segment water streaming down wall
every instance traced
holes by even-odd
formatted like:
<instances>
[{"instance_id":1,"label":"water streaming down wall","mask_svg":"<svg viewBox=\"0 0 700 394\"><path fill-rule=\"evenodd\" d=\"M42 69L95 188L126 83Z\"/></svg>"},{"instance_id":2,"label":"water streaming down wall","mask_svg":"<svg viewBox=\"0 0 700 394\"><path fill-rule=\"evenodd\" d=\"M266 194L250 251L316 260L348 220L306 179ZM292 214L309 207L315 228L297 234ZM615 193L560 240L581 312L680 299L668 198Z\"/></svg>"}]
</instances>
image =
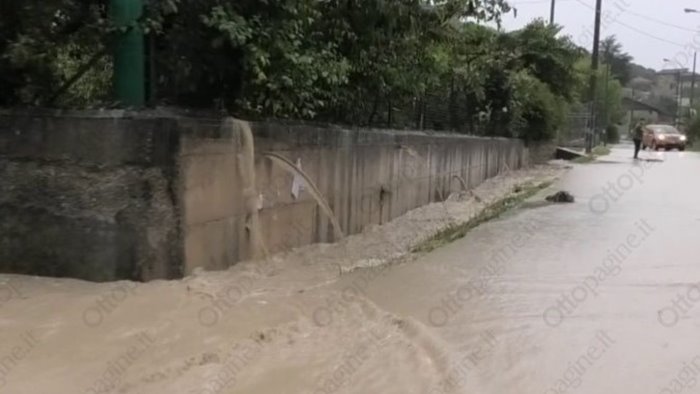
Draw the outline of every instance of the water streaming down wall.
<instances>
[{"instance_id":1,"label":"water streaming down wall","mask_svg":"<svg viewBox=\"0 0 700 394\"><path fill-rule=\"evenodd\" d=\"M78 277L92 280L177 278L197 267L220 269L260 254L251 245L251 205L256 207L262 245L272 253L316 242L330 242L337 238L337 231L299 177L264 156L269 152L301 168L326 200L344 234L358 233L368 225L384 223L414 208L446 197L451 192L473 187L507 169L517 169L527 164L528 154L521 141L387 130L350 130L338 127L274 122L246 123L233 120L224 125L223 119L196 117L173 112L5 112L0 112L0 210L0 271ZM247 125L251 127L253 142L250 146L242 136ZM247 160L246 147L254 147L252 161ZM256 185L244 189L247 181Z\"/></svg>"}]
</instances>

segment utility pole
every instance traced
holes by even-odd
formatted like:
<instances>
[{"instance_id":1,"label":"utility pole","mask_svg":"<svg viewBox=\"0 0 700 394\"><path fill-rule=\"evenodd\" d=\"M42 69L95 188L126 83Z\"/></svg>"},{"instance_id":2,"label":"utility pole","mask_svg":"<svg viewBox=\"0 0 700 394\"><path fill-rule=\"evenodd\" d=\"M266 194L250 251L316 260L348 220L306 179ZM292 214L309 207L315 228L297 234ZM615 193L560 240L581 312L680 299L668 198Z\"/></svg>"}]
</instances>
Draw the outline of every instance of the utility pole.
<instances>
[{"instance_id":1,"label":"utility pole","mask_svg":"<svg viewBox=\"0 0 700 394\"><path fill-rule=\"evenodd\" d=\"M603 122L604 132L603 145L605 146L607 144L608 112L608 98L609 82L610 70L610 66L606 61L605 66L605 85L603 105L604 105L603 110ZM606 58L608 57L606 53Z\"/></svg>"},{"instance_id":2,"label":"utility pole","mask_svg":"<svg viewBox=\"0 0 700 394\"><path fill-rule=\"evenodd\" d=\"M690 108L691 110L693 109L694 99L694 94L696 78L696 68L697 52L694 52L693 68L691 80L691 89L689 101Z\"/></svg>"},{"instance_id":3,"label":"utility pole","mask_svg":"<svg viewBox=\"0 0 700 394\"><path fill-rule=\"evenodd\" d=\"M141 107L145 104L145 61L144 34L139 24L139 20L143 13L143 0L110 0L110 15L115 25L120 28L116 41L114 50L113 83L116 98L122 106Z\"/></svg>"},{"instance_id":4,"label":"utility pole","mask_svg":"<svg viewBox=\"0 0 700 394\"><path fill-rule=\"evenodd\" d=\"M594 40L591 61L592 59L591 67L590 84L591 116L589 120L590 125L587 143L586 144L586 153L591 153L596 130L596 101L597 91L596 87L597 81L597 74L599 58L599 52L600 30L601 18L602 0L596 0L595 18L594 27Z\"/></svg>"},{"instance_id":5,"label":"utility pole","mask_svg":"<svg viewBox=\"0 0 700 394\"><path fill-rule=\"evenodd\" d=\"M682 88L683 78L682 76L683 70L679 69L677 76L677 93L676 91L677 101L676 120L675 125L677 128L680 127L682 116Z\"/></svg>"},{"instance_id":6,"label":"utility pole","mask_svg":"<svg viewBox=\"0 0 700 394\"><path fill-rule=\"evenodd\" d=\"M696 68L697 52L694 52L693 69L693 73L691 79L691 91L689 101L689 116L693 114L694 108L693 109L694 99L694 92L696 75ZM690 8L685 8L684 11L686 13L700 13L698 10Z\"/></svg>"},{"instance_id":7,"label":"utility pole","mask_svg":"<svg viewBox=\"0 0 700 394\"><path fill-rule=\"evenodd\" d=\"M551 0L550 19L549 24L552 25L554 24L555 12L555 6L556 0Z\"/></svg>"}]
</instances>

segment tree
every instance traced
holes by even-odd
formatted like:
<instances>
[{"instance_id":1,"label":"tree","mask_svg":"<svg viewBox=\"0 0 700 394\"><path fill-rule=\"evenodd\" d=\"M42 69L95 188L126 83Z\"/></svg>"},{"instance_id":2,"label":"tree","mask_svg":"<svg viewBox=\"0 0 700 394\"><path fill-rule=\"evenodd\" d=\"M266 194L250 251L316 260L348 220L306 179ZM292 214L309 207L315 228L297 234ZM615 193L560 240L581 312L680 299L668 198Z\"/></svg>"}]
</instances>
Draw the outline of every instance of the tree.
<instances>
[{"instance_id":1,"label":"tree","mask_svg":"<svg viewBox=\"0 0 700 394\"><path fill-rule=\"evenodd\" d=\"M555 94L570 100L574 98L573 93L577 84L574 66L579 57L579 51L567 36L557 36L562 27L549 25L540 19L529 24L524 28L511 34L510 47L521 59L524 67L530 69L533 75L545 83Z\"/></svg>"},{"instance_id":2,"label":"tree","mask_svg":"<svg viewBox=\"0 0 700 394\"><path fill-rule=\"evenodd\" d=\"M627 53L623 52L621 43L618 42L616 36L612 35L605 38L600 43L603 62L611 66L611 72L615 79L619 80L622 85L627 85L631 78L631 66L633 58Z\"/></svg>"},{"instance_id":3,"label":"tree","mask_svg":"<svg viewBox=\"0 0 700 394\"><path fill-rule=\"evenodd\" d=\"M567 103L551 91L547 84L527 72L523 71L517 74L515 78L518 106L517 111L519 128L517 136L528 141L548 140L555 136L557 131L564 123L564 118L566 111Z\"/></svg>"},{"instance_id":4,"label":"tree","mask_svg":"<svg viewBox=\"0 0 700 394\"><path fill-rule=\"evenodd\" d=\"M606 76L606 70L607 64L603 63L597 71L596 104L597 124L603 128L611 124L619 123L624 115L622 107L622 101L623 95L621 82L611 73ZM578 97L587 97L589 88L588 81L590 76L591 70L590 58L584 57L578 60L575 66L579 81Z\"/></svg>"},{"instance_id":5,"label":"tree","mask_svg":"<svg viewBox=\"0 0 700 394\"><path fill-rule=\"evenodd\" d=\"M556 27L538 20L517 31L507 33L478 23L484 21L500 22L500 16L511 9L505 0L268 0L160 0L151 4L138 22L148 34L152 74L149 80L158 93L155 101L159 104L218 109L246 118L274 117L316 120L370 126L446 129L490 136L520 137L530 140L548 138L560 127L568 107L576 105L586 82L577 66L582 51ZM1 98L3 105L56 105L74 107L108 105L112 42L123 31L111 25L107 17L107 0L32 0L24 2L3 2L0 17L0 88L10 93ZM57 87L70 86L55 102Z\"/></svg>"},{"instance_id":6,"label":"tree","mask_svg":"<svg viewBox=\"0 0 700 394\"><path fill-rule=\"evenodd\" d=\"M598 93L597 107L598 121L598 125L602 127L620 123L624 115L622 104L622 86L620 81L610 76L607 82L604 69L606 65L603 65L603 70L599 70L598 87L597 89Z\"/></svg>"},{"instance_id":7,"label":"tree","mask_svg":"<svg viewBox=\"0 0 700 394\"><path fill-rule=\"evenodd\" d=\"M86 61L103 50L113 30L106 18L106 0L98 1L49 0L45 1L30 0L19 2L0 2L0 89L3 93L0 97L0 105L23 104L46 105L59 89L72 75L67 75L76 69L77 64ZM103 62L91 70L87 78L72 87L63 104L73 102L83 106L104 94L108 79L108 66Z\"/></svg>"},{"instance_id":8,"label":"tree","mask_svg":"<svg viewBox=\"0 0 700 394\"><path fill-rule=\"evenodd\" d=\"M441 60L429 53L439 53L441 42L460 18L498 21L501 13L510 9L504 0L401 0L395 1L373 0L283 0L264 2L253 0L234 1L204 0L200 1L163 0L153 3L141 22L154 42L157 75L152 76L162 102L205 107L216 106L250 114L281 116L312 117L325 112L341 113L368 101L371 113L376 99L367 100L367 93L378 97L388 109L387 97L402 96L400 102L427 88L423 81L433 76ZM105 62L94 61L95 55L111 52L111 38L117 33L107 20L107 0L30 0L21 2L2 2L0 16L0 88L5 92L2 103L48 104L55 92L86 64L94 62L95 66L69 90L60 104L83 106L89 101L103 101L105 75L110 71L109 56Z\"/></svg>"}]
</instances>

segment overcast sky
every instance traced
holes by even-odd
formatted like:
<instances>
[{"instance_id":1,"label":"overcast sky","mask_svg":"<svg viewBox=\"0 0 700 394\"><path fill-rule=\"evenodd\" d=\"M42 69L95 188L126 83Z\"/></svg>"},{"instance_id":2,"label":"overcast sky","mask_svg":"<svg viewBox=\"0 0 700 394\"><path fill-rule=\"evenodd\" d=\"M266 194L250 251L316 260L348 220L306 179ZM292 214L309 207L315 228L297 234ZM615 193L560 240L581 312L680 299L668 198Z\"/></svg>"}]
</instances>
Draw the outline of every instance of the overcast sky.
<instances>
[{"instance_id":1,"label":"overcast sky","mask_svg":"<svg viewBox=\"0 0 700 394\"><path fill-rule=\"evenodd\" d=\"M693 50L700 50L700 14L685 13L683 8L697 8L700 12L700 0L603 0L601 39L614 34L622 44L625 51L634 57L635 63L658 70L669 68L686 67L692 70ZM592 50L595 0L556 0L555 22L564 27L563 34L570 35L577 44ZM517 18L511 13L503 16L503 27L507 30L521 28L535 18L549 19L551 0L511 0L510 4L517 9ZM664 58L673 59L675 64L664 63Z\"/></svg>"}]
</instances>

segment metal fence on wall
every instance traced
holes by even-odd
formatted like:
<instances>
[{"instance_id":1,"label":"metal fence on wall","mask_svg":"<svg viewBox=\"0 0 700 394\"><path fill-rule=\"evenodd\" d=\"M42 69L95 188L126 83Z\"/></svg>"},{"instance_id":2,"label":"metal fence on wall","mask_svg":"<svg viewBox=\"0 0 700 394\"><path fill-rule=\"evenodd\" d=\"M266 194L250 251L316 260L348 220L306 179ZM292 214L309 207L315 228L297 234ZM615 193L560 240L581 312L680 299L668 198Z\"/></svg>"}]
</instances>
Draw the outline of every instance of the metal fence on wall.
<instances>
[{"instance_id":1,"label":"metal fence on wall","mask_svg":"<svg viewBox=\"0 0 700 394\"><path fill-rule=\"evenodd\" d=\"M581 111L579 112L572 112L568 114L564 126L557 132L557 144L565 147L581 149L585 148L586 144L586 138L589 131L591 116L590 112L586 111Z\"/></svg>"}]
</instances>

